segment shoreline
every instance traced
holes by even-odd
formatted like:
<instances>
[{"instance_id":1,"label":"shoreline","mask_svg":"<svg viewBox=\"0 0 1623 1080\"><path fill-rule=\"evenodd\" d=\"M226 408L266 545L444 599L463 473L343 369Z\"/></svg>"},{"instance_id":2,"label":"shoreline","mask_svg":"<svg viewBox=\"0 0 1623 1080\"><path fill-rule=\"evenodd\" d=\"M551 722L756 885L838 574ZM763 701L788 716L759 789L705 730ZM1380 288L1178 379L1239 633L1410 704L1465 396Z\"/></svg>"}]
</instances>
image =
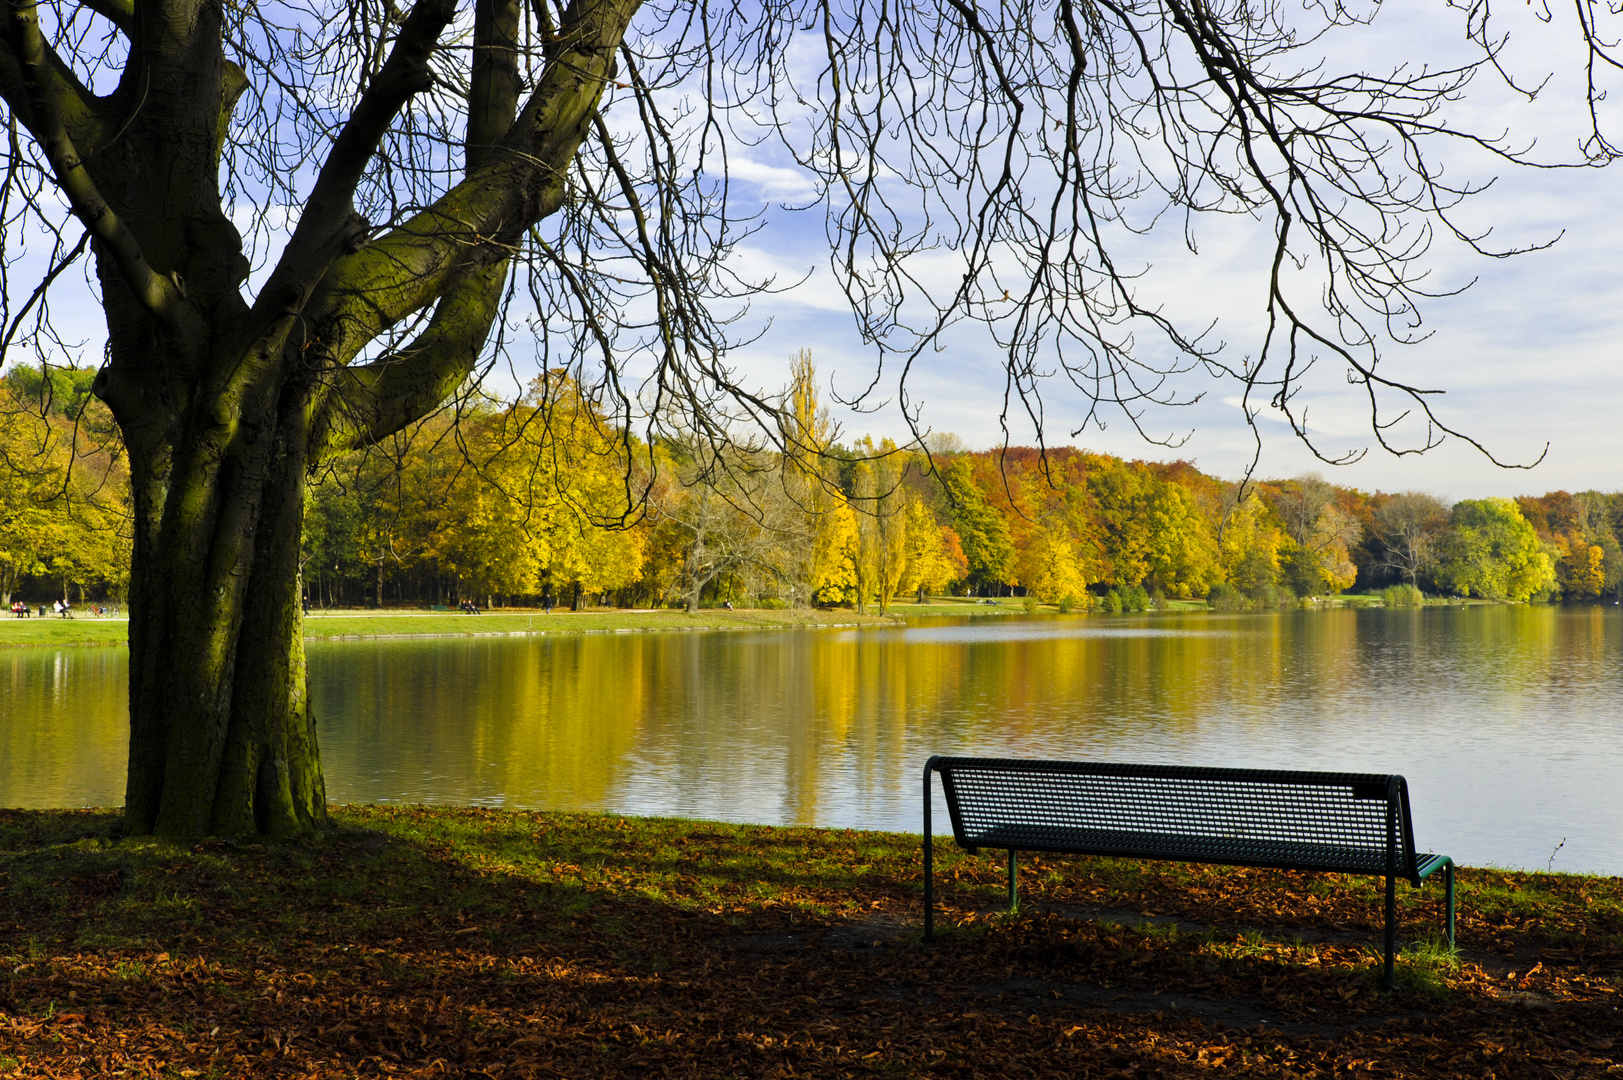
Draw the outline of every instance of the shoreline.
<instances>
[{"instance_id":1,"label":"shoreline","mask_svg":"<svg viewBox=\"0 0 1623 1080\"><path fill-rule=\"evenodd\" d=\"M305 617L304 641L527 636L570 636L582 634L889 627L902 625L896 616L859 615L851 611L798 611L759 609L705 609L691 615L680 610L610 610L544 613L539 609L494 609L475 615L452 612L386 609L379 611L313 612ZM127 645L128 616L84 617L66 620L51 617L0 620L0 648Z\"/></svg>"},{"instance_id":2,"label":"shoreline","mask_svg":"<svg viewBox=\"0 0 1623 1080\"><path fill-rule=\"evenodd\" d=\"M304 641L351 641L423 638L558 636L622 633L899 627L912 617L984 617L1063 614L1050 604L1028 612L1022 597L990 600L935 596L924 606L907 601L890 606L888 615L861 614L849 609L702 609L692 615L681 609L595 609L579 612L522 608L487 609L476 614L418 609L345 609L306 614ZM19 619L0 617L0 649L19 648L127 645L128 616L80 616L69 620L48 616ZM1360 594L1304 605L1302 611L1381 607ZM1171 615L1209 612L1203 601L1171 600L1164 608L1138 614ZM1496 605L1486 600L1450 600L1414 609ZM1122 616L1097 611L1076 613L1068 617L1113 618ZM1211 614L1263 614L1267 611L1224 611Z\"/></svg>"}]
</instances>

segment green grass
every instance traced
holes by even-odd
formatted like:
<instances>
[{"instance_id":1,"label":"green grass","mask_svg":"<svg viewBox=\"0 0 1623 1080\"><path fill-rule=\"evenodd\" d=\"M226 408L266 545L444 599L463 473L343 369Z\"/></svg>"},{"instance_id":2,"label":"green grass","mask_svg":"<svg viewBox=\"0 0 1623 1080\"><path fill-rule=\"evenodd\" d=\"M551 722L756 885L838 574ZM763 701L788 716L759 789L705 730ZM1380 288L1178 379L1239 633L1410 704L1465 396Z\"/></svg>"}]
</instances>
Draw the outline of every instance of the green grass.
<instances>
[{"instance_id":1,"label":"green grass","mask_svg":"<svg viewBox=\"0 0 1623 1080\"><path fill-rule=\"evenodd\" d=\"M113 645L126 643L128 638L128 624L126 618L80 615L70 619L62 619L54 616L17 619L6 612L0 620L0 647L12 646Z\"/></svg>"},{"instance_id":2,"label":"green grass","mask_svg":"<svg viewBox=\"0 0 1623 1080\"><path fill-rule=\"evenodd\" d=\"M844 625L885 625L892 621L842 610L820 611L705 609L693 614L669 609L653 611L606 610L582 612L523 610L496 610L475 616L454 612L408 611L362 611L314 612L305 619L306 638L312 640L368 637L563 634L718 629L771 629ZM0 619L0 646L110 645L127 643L127 620L83 616L68 620L54 618Z\"/></svg>"},{"instance_id":3,"label":"green grass","mask_svg":"<svg viewBox=\"0 0 1623 1080\"><path fill-rule=\"evenodd\" d=\"M1399 989L1414 989L1437 1001L1447 997L1452 992L1447 979L1460 969L1460 951L1457 945L1450 945L1442 934L1434 934L1412 943L1401 950L1394 963L1394 985Z\"/></svg>"}]
</instances>

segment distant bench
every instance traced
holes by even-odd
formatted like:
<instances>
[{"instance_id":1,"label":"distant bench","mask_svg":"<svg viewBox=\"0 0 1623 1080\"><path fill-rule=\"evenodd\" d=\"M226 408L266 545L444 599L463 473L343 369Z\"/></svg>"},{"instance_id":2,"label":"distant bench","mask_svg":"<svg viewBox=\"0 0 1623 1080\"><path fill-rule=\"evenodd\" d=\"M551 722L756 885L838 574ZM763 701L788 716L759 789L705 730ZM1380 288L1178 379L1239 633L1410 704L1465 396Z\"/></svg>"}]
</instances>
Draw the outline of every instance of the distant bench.
<instances>
[{"instance_id":1,"label":"distant bench","mask_svg":"<svg viewBox=\"0 0 1623 1080\"><path fill-rule=\"evenodd\" d=\"M932 756L924 771L925 941L934 941L931 773L940 774L956 842L973 854L982 848L1007 849L1010 910L1017 906L1017 850L1386 876L1384 986L1392 988L1395 941L1395 881L1401 876L1415 887L1440 868L1444 871L1448 943L1455 941L1454 872L1449 856L1416 853L1406 782L1402 775L1392 775Z\"/></svg>"}]
</instances>

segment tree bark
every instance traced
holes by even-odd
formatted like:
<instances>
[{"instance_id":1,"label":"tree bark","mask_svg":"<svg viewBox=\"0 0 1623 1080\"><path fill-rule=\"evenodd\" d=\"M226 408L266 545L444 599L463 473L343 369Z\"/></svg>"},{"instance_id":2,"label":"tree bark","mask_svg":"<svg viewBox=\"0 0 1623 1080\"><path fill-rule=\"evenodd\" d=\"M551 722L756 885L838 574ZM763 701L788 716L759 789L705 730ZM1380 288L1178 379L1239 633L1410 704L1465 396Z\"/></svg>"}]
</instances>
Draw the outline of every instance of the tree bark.
<instances>
[{"instance_id":1,"label":"tree bark","mask_svg":"<svg viewBox=\"0 0 1623 1080\"><path fill-rule=\"evenodd\" d=\"M127 831L173 835L301 832L326 822L325 794L307 689L298 568L306 461L302 401L295 394L278 410L274 402L254 418L253 435L243 439L214 468L171 467L165 483L160 464L132 453L136 520L131 586L130 680L131 746L125 808Z\"/></svg>"}]
</instances>

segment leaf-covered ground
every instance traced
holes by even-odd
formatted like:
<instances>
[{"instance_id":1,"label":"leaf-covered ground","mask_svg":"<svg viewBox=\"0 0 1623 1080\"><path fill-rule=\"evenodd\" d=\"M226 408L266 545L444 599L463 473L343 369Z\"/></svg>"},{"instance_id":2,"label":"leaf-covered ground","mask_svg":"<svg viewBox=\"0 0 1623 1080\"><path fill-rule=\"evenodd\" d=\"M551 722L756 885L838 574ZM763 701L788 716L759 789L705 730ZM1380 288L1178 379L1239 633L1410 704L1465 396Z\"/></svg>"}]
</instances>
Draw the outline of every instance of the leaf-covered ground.
<instances>
[{"instance_id":1,"label":"leaf-covered ground","mask_svg":"<svg viewBox=\"0 0 1623 1080\"><path fill-rule=\"evenodd\" d=\"M938 844L942 939L932 948L919 942L922 888L917 836L550 813L499 813L465 809L346 808L329 836L287 844L118 840L116 817L100 812L0 812L0 1076L983 1077L1572 1077L1623 1072L1623 880L1466 869L1460 876L1460 957L1420 947L1400 962L1400 990L1378 992L1379 885L1374 880L1103 860L1024 858L1020 914L1002 912L1002 860ZM1423 940L1441 925L1441 886L1399 890L1404 939Z\"/></svg>"}]
</instances>

